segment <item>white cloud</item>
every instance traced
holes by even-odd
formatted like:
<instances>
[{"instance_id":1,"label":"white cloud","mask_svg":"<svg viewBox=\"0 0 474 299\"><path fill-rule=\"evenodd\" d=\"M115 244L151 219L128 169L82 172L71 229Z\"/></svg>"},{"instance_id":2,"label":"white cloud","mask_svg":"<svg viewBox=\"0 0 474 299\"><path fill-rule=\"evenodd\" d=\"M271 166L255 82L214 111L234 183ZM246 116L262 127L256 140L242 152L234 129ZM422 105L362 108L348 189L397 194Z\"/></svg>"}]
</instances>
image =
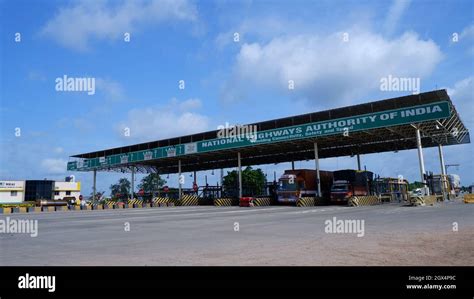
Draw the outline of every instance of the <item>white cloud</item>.
<instances>
[{"instance_id":1,"label":"white cloud","mask_svg":"<svg viewBox=\"0 0 474 299\"><path fill-rule=\"evenodd\" d=\"M456 109L460 114L461 118L465 124L470 129L474 129L474 105L473 107L474 99L474 77L471 76L466 78L455 83L453 88L447 88L448 93L450 96L456 107Z\"/></svg>"},{"instance_id":2,"label":"white cloud","mask_svg":"<svg viewBox=\"0 0 474 299\"><path fill-rule=\"evenodd\" d=\"M470 38L474 37L474 24L472 24L463 29L462 34L461 32L460 38L461 40L465 38Z\"/></svg>"},{"instance_id":3,"label":"white cloud","mask_svg":"<svg viewBox=\"0 0 474 299\"><path fill-rule=\"evenodd\" d=\"M385 20L384 27L385 32L389 35L391 35L394 31L398 22L401 17L403 13L410 4L411 0L394 0L390 8Z\"/></svg>"},{"instance_id":4,"label":"white cloud","mask_svg":"<svg viewBox=\"0 0 474 299\"><path fill-rule=\"evenodd\" d=\"M100 78L96 78L96 89L104 94L106 99L115 100L119 100L123 98L124 96L124 92L122 87L119 83L109 79Z\"/></svg>"},{"instance_id":5,"label":"white cloud","mask_svg":"<svg viewBox=\"0 0 474 299\"><path fill-rule=\"evenodd\" d=\"M41 166L46 173L49 174L61 174L66 172L67 166L67 161L63 159L59 159L48 158L41 160Z\"/></svg>"},{"instance_id":6,"label":"white cloud","mask_svg":"<svg viewBox=\"0 0 474 299\"><path fill-rule=\"evenodd\" d=\"M266 43L245 43L237 56L232 75L224 88L222 96L224 100L232 100L239 97L249 89L262 87L272 90L276 89L282 92L288 92L288 81L293 80L295 84L294 94L304 98L328 102L337 100L341 104L361 96L365 96L368 92L379 89L381 78L390 75L401 77L423 77L429 75L443 56L438 46L432 40L421 40L416 33L408 32L394 39L388 39L371 31L358 28L354 28L349 31L349 42L344 42L342 38L344 32L338 32L328 35L305 34L277 37Z\"/></svg>"},{"instance_id":7,"label":"white cloud","mask_svg":"<svg viewBox=\"0 0 474 299\"><path fill-rule=\"evenodd\" d=\"M201 108L202 104L200 100L196 98L192 99L189 99L184 101L180 103L179 102L178 100L174 99L178 105L179 109L182 111L194 111L200 108Z\"/></svg>"},{"instance_id":8,"label":"white cloud","mask_svg":"<svg viewBox=\"0 0 474 299\"><path fill-rule=\"evenodd\" d=\"M135 141L147 141L165 138L176 137L184 135L202 132L209 129L209 118L194 111L201 106L201 101L197 99L191 99L181 102L176 99L172 99L168 104L139 109L133 109L129 111L127 119L119 124L118 127L120 136L131 139ZM130 131L130 137L124 137L124 132L127 127Z\"/></svg>"},{"instance_id":9,"label":"white cloud","mask_svg":"<svg viewBox=\"0 0 474 299\"><path fill-rule=\"evenodd\" d=\"M61 147L56 147L55 149L54 147L54 152L58 154L60 154L64 152L64 149Z\"/></svg>"},{"instance_id":10,"label":"white cloud","mask_svg":"<svg viewBox=\"0 0 474 299\"><path fill-rule=\"evenodd\" d=\"M114 40L122 37L125 32L134 33L140 26L148 24L155 24L167 21L177 20L180 21L192 21L197 19L197 11L195 6L186 0L162 0L142 1L138 0L116 1L110 1L104 0L100 1L82 0L73 5L61 8L52 19L49 20L41 30L41 34L49 37L65 47L81 51L88 50L91 39L105 39Z\"/></svg>"},{"instance_id":11,"label":"white cloud","mask_svg":"<svg viewBox=\"0 0 474 299\"><path fill-rule=\"evenodd\" d=\"M472 24L463 29L463 30L459 36L459 42L463 43L463 42L467 41L468 51L468 52L470 55L474 55L474 46L472 42L472 41L474 37L474 24Z\"/></svg>"}]
</instances>

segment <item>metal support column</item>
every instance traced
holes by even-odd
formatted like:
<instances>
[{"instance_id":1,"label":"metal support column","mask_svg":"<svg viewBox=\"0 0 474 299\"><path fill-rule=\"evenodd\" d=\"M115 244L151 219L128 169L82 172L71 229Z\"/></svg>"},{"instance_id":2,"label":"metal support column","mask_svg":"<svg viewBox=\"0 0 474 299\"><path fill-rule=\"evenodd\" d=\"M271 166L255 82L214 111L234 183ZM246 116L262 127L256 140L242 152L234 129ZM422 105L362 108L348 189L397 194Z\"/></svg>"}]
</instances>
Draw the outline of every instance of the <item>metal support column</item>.
<instances>
[{"instance_id":1,"label":"metal support column","mask_svg":"<svg viewBox=\"0 0 474 299\"><path fill-rule=\"evenodd\" d=\"M94 169L93 174L93 198L94 202L96 198L96 183L97 171L98 170Z\"/></svg>"},{"instance_id":2,"label":"metal support column","mask_svg":"<svg viewBox=\"0 0 474 299\"><path fill-rule=\"evenodd\" d=\"M197 182L196 170L195 172L194 170L193 177L193 181L195 185Z\"/></svg>"},{"instance_id":3,"label":"metal support column","mask_svg":"<svg viewBox=\"0 0 474 299\"><path fill-rule=\"evenodd\" d=\"M295 168L294 165L294 161L291 162L292 170L296 169Z\"/></svg>"},{"instance_id":4,"label":"metal support column","mask_svg":"<svg viewBox=\"0 0 474 299\"><path fill-rule=\"evenodd\" d=\"M361 165L360 156L361 155L357 154L357 158L358 170L361 171Z\"/></svg>"},{"instance_id":5,"label":"metal support column","mask_svg":"<svg viewBox=\"0 0 474 299\"><path fill-rule=\"evenodd\" d=\"M314 142L315 163L316 169L316 180L317 185L318 197L321 197L321 193L320 176L319 158L318 151L318 147L317 142Z\"/></svg>"},{"instance_id":6,"label":"metal support column","mask_svg":"<svg viewBox=\"0 0 474 299\"><path fill-rule=\"evenodd\" d=\"M445 165L443 151L441 143L440 145L439 143L438 147L440 163L442 178L442 188L443 200L446 200L447 183L446 180L446 170Z\"/></svg>"},{"instance_id":7,"label":"metal support column","mask_svg":"<svg viewBox=\"0 0 474 299\"><path fill-rule=\"evenodd\" d=\"M239 189L239 200L242 196L242 176L241 159L241 155L239 151L238 154L238 171Z\"/></svg>"},{"instance_id":8,"label":"metal support column","mask_svg":"<svg viewBox=\"0 0 474 299\"><path fill-rule=\"evenodd\" d=\"M223 183L224 171L222 167L220 170L220 185L223 186Z\"/></svg>"},{"instance_id":9,"label":"metal support column","mask_svg":"<svg viewBox=\"0 0 474 299\"><path fill-rule=\"evenodd\" d=\"M182 175L181 170L181 160L178 160L178 176L179 194L179 198L180 202L182 198L182 192L181 175Z\"/></svg>"},{"instance_id":10,"label":"metal support column","mask_svg":"<svg viewBox=\"0 0 474 299\"><path fill-rule=\"evenodd\" d=\"M419 163L420 171L420 175L421 181L424 185L425 195L429 195L429 188L427 188L426 183L425 176L424 178L425 171L424 162L423 153L422 149L421 136L419 128L416 128L417 147L418 153Z\"/></svg>"},{"instance_id":11,"label":"metal support column","mask_svg":"<svg viewBox=\"0 0 474 299\"><path fill-rule=\"evenodd\" d=\"M131 168L132 173L131 171L131 198L133 201L134 197L135 177L135 168L133 165Z\"/></svg>"}]
</instances>

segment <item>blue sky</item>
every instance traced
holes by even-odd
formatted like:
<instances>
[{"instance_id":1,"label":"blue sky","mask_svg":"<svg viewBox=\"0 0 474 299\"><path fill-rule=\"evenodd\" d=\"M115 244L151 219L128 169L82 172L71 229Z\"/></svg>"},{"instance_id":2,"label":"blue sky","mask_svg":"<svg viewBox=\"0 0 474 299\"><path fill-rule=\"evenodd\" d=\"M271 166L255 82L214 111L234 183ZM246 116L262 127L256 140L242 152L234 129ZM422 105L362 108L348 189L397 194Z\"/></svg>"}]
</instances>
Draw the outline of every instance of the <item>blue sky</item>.
<instances>
[{"instance_id":1,"label":"blue sky","mask_svg":"<svg viewBox=\"0 0 474 299\"><path fill-rule=\"evenodd\" d=\"M473 111L474 8L472 1L52 1L0 1L1 58L0 63L0 179L62 179L67 175L66 166L69 155L208 130L226 123L248 123L409 94L411 91L389 92L380 90L380 78L388 75L421 78L421 92L446 87L469 130L474 130ZM361 161L369 169L386 176L404 175L410 180L418 179L418 163L416 150L363 156ZM445 147L445 163L460 163L461 167L448 170L460 174L463 185L474 183L473 145ZM96 78L96 92L93 96L83 92L57 92L55 79L63 76ZM321 160L322 169L356 168L354 157ZM438 149L425 149L426 169L439 174ZM108 186L119 178L119 174L99 173L98 189L108 191ZM271 176L289 167L289 163L260 166ZM83 183L83 192L89 194L92 174L74 173ZM313 167L314 162L297 162L296 167ZM203 171L199 180L207 173L211 184L219 177ZM295 89L290 91L287 87L288 80L295 80ZM169 185L176 184L177 176L170 176ZM130 33L130 42L124 41L124 32ZM185 89L179 89L179 80L185 80ZM124 136L124 128L130 128L130 136ZM16 33L21 33L21 41L15 42ZM239 33L239 42L234 41L234 33ZM17 127L22 131L20 136L15 135ZM349 40L341 41L345 33Z\"/></svg>"}]
</instances>

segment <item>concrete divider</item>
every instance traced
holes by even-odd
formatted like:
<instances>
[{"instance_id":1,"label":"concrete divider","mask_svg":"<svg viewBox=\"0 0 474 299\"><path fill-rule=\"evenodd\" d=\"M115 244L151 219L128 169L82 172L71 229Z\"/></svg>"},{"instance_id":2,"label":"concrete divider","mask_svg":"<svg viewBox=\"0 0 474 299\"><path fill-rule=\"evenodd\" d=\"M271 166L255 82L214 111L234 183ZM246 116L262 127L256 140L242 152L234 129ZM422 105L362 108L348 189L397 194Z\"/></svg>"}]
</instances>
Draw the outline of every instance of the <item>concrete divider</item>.
<instances>
[{"instance_id":1,"label":"concrete divider","mask_svg":"<svg viewBox=\"0 0 474 299\"><path fill-rule=\"evenodd\" d=\"M376 196L352 196L348 201L348 205L351 206L360 206L375 205L380 204L382 203L381 198L380 198Z\"/></svg>"},{"instance_id":2,"label":"concrete divider","mask_svg":"<svg viewBox=\"0 0 474 299\"><path fill-rule=\"evenodd\" d=\"M474 194L464 194L463 200L464 198L464 203L474 203Z\"/></svg>"},{"instance_id":3,"label":"concrete divider","mask_svg":"<svg viewBox=\"0 0 474 299\"><path fill-rule=\"evenodd\" d=\"M55 209L55 211L68 211L68 207L66 206L56 206Z\"/></svg>"},{"instance_id":4,"label":"concrete divider","mask_svg":"<svg viewBox=\"0 0 474 299\"><path fill-rule=\"evenodd\" d=\"M9 207L5 208L4 207L0 208L0 213L3 214L11 214L12 212L12 208L7 208Z\"/></svg>"},{"instance_id":5,"label":"concrete divider","mask_svg":"<svg viewBox=\"0 0 474 299\"><path fill-rule=\"evenodd\" d=\"M27 211L25 212L30 213L34 213L41 212L41 207L27 207L26 209Z\"/></svg>"},{"instance_id":6,"label":"concrete divider","mask_svg":"<svg viewBox=\"0 0 474 299\"><path fill-rule=\"evenodd\" d=\"M55 207L53 206L42 206L41 209L42 212L53 212L55 211Z\"/></svg>"},{"instance_id":7,"label":"concrete divider","mask_svg":"<svg viewBox=\"0 0 474 299\"><path fill-rule=\"evenodd\" d=\"M96 204L91 206L92 210L103 210L103 205L101 204Z\"/></svg>"}]
</instances>

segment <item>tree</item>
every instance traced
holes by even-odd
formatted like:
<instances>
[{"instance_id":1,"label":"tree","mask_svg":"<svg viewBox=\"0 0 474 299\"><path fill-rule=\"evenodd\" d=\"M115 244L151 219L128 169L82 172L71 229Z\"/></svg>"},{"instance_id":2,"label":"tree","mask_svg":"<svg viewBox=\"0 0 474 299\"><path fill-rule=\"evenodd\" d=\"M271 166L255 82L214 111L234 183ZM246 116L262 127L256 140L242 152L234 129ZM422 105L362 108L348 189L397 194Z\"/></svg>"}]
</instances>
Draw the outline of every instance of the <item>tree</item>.
<instances>
[{"instance_id":1,"label":"tree","mask_svg":"<svg viewBox=\"0 0 474 299\"><path fill-rule=\"evenodd\" d=\"M253 169L249 166L242 171L242 183L243 195L251 195L249 196L261 195L264 191L266 180L265 176L261 169ZM227 193L232 193L234 196L238 194L238 190L239 186L238 181L238 173L235 169L234 171L228 172L226 176L223 177L223 186Z\"/></svg>"},{"instance_id":2,"label":"tree","mask_svg":"<svg viewBox=\"0 0 474 299\"><path fill-rule=\"evenodd\" d=\"M159 174L155 173L150 173L150 174L142 178L141 182L138 186L138 188L143 190L146 193L152 193L152 194L166 184L166 180L162 179Z\"/></svg>"},{"instance_id":3,"label":"tree","mask_svg":"<svg viewBox=\"0 0 474 299\"><path fill-rule=\"evenodd\" d=\"M130 193L131 185L130 181L126 178L120 178L117 184L114 184L110 186L111 194L112 197L116 197L127 198Z\"/></svg>"},{"instance_id":4,"label":"tree","mask_svg":"<svg viewBox=\"0 0 474 299\"><path fill-rule=\"evenodd\" d=\"M100 200L103 196L105 193L105 191L96 191L96 198L94 199L93 196L93 190L90 194L90 197L92 200Z\"/></svg>"},{"instance_id":5,"label":"tree","mask_svg":"<svg viewBox=\"0 0 474 299\"><path fill-rule=\"evenodd\" d=\"M408 186L408 190L411 191L412 191L419 188L423 188L425 185L421 182L416 181L414 182L409 184Z\"/></svg>"}]
</instances>

